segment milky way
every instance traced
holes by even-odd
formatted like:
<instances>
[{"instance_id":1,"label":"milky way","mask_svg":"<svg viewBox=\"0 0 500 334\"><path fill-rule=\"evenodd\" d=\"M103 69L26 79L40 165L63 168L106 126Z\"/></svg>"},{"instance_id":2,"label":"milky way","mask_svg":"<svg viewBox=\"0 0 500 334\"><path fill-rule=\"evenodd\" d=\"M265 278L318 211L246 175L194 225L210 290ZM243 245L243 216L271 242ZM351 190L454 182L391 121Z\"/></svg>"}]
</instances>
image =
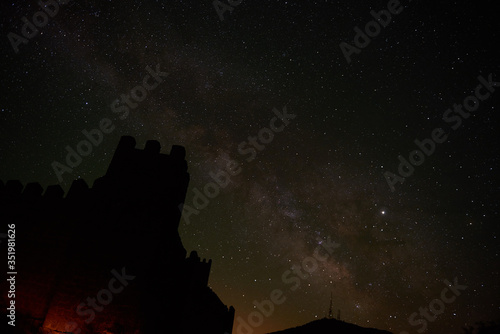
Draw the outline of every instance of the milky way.
<instances>
[{"instance_id":1,"label":"milky way","mask_svg":"<svg viewBox=\"0 0 500 334\"><path fill-rule=\"evenodd\" d=\"M63 174L61 185L67 190L73 179L82 178L90 184L105 172L120 136L133 135L141 148L149 138L158 140L167 154L172 144L186 146L191 183L185 203L198 211L181 221L180 231L185 249L214 260L209 284L225 303L236 307L236 316L245 319L255 310L253 302L270 298L271 290L280 289L286 298L254 333L263 333L292 327L326 316L332 292L335 317L339 308L342 319L356 324L389 330L414 332L422 326L411 325L407 318L439 297L447 279L468 286L434 321L427 321L429 332L459 333L461 327L479 321L499 320L498 179L498 88L454 131L442 118L445 111L475 92L479 76L500 80L497 19L490 1L480 5L404 3L404 9L348 63L339 45L343 42L355 45L355 27L362 27L373 18L369 11L387 8L388 2L355 5L348 1L276 1L264 4L243 1L221 20L210 0L197 3L157 1L86 1L62 4L57 14L16 53L7 37L9 32L21 34L24 15L30 19L40 8L36 1L2 4L2 77L0 145L2 180L19 179L24 183L38 181L44 186L60 183L52 166L54 160L65 165L66 145L74 148L85 138L81 131L94 129L107 117L115 127L78 166ZM434 128L442 128L449 137L392 192L384 173L398 173L399 155L405 157L418 148L413 141L432 137ZM169 73L123 120L110 108L113 102L143 83L150 67ZM294 291L282 276L293 266L301 264L329 239L340 244ZM214 180L210 173L226 172L229 161L240 169L206 206L198 210L193 203L195 192ZM284 108L295 117L280 131L261 133ZM249 137L260 137L268 141L259 148L251 145ZM243 153L242 148L255 148L255 156ZM278 118L274 124L278 127L285 123Z\"/></svg>"}]
</instances>

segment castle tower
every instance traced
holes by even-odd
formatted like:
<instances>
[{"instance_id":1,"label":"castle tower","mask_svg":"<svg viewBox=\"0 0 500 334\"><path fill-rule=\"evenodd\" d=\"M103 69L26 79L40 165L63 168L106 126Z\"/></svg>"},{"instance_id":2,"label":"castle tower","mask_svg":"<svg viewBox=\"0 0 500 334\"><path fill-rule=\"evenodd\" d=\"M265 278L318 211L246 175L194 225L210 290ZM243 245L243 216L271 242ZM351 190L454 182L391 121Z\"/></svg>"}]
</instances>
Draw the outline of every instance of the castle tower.
<instances>
[{"instance_id":1,"label":"castle tower","mask_svg":"<svg viewBox=\"0 0 500 334\"><path fill-rule=\"evenodd\" d=\"M20 333L79 333L156 334L162 332L189 334L194 333L214 334L231 333L235 314L234 308L226 306L208 285L212 260L203 260L193 251L188 259L178 231L181 214L178 206L184 202L189 182L185 148L173 145L170 154L161 153L160 142L149 140L143 149L137 148L134 137L124 136L120 141L105 175L97 179L91 188L82 178L74 181L66 195L60 186L48 186L44 194L41 185L34 183L24 186L20 181L0 182L0 222L15 223L16 235L20 236L16 241L16 259L23 267L23 274L16 278L16 329ZM0 298L0 315L7 319L7 298ZM0 281L0 291L8 291L7 281ZM0 242L6 243L4 236L0 234Z\"/></svg>"}]
</instances>

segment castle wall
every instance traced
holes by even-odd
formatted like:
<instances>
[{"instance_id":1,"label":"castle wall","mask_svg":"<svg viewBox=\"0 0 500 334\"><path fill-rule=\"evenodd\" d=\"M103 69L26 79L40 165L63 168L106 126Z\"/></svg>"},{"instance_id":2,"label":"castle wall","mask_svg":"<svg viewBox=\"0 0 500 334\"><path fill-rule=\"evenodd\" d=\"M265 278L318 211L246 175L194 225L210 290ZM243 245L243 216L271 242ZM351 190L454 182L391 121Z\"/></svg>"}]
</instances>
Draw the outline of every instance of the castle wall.
<instances>
[{"instance_id":1,"label":"castle wall","mask_svg":"<svg viewBox=\"0 0 500 334\"><path fill-rule=\"evenodd\" d=\"M180 219L179 205L184 201L189 181L184 147L174 146L169 155L161 154L159 142L148 141L144 150L136 149L133 137L122 137L105 176L99 179L90 187L82 180L74 181L66 196L59 186L50 186L45 191L36 183L23 187L19 181L0 182L0 216L3 222L16 223L17 276L16 303L20 334L23 327L34 327L23 331L31 334L35 326L47 334L72 330L76 333L199 333L231 333L234 309L228 309L208 287L211 261L201 260L194 251L188 258L177 231ZM124 269L130 278L119 292L111 294L112 300L100 310L93 310L86 298L95 298L107 303L110 290L119 290L117 275ZM8 302L6 295L2 295L0 306L4 311ZM5 292L5 280L0 287Z\"/></svg>"}]
</instances>

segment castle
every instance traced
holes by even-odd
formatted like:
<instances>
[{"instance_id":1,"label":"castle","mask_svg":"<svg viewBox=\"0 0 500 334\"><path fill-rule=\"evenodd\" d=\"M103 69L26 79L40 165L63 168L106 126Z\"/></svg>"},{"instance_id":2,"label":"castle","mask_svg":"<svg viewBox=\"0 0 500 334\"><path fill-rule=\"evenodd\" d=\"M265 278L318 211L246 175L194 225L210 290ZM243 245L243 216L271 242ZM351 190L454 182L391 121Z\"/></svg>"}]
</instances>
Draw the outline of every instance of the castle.
<instances>
[{"instance_id":1,"label":"castle","mask_svg":"<svg viewBox=\"0 0 500 334\"><path fill-rule=\"evenodd\" d=\"M160 144L156 141L148 141L143 150L135 148L135 138L124 136L120 140L105 176L96 180L91 188L82 180L75 180L66 195L60 186L49 186L45 191L37 182L24 186L18 181L0 182L0 217L3 226L15 223L16 235L16 286L15 290L16 320L15 332L44 334L67 333L147 334L152 333L192 334L196 333L217 334L232 333L235 308L226 306L207 285L212 261L201 260L195 251L188 256L178 233L181 211L189 181L184 147L174 145L169 155L160 153ZM4 292L0 301L4 323L9 300ZM5 278L0 284L2 291L8 291ZM6 254L5 239L0 248Z\"/></svg>"}]
</instances>

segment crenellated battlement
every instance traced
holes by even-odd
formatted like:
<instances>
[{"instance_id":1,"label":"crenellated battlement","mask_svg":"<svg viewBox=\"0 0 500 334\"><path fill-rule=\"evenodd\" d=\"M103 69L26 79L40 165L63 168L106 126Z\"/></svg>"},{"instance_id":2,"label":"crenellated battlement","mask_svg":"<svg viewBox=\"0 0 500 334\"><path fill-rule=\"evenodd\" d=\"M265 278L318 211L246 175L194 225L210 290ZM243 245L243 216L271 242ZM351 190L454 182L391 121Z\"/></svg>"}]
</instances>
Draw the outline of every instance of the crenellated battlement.
<instances>
[{"instance_id":1,"label":"crenellated battlement","mask_svg":"<svg viewBox=\"0 0 500 334\"><path fill-rule=\"evenodd\" d=\"M206 259L201 260L196 251L192 251L186 261L187 270L190 272L190 276L196 278L198 285L203 286L207 286L211 268L212 262L211 258L207 263Z\"/></svg>"},{"instance_id":2,"label":"crenellated battlement","mask_svg":"<svg viewBox=\"0 0 500 334\"><path fill-rule=\"evenodd\" d=\"M140 206L143 211L147 211L149 217L155 218L157 222L168 220L169 228L177 230L179 224L181 211L177 208L184 202L190 177L187 171L187 163L185 159L185 147L173 145L169 155L160 153L161 147L158 141L152 140L147 141L144 149L137 149L135 138L128 136L123 136L120 140L107 171L106 175L95 180L91 188L82 178L73 181L67 193L58 185L50 185L45 189L38 183L29 183L25 186L18 180L0 181L0 200L20 208L37 203L44 206L47 202L56 201L60 204L60 209L64 209L76 202L104 209L108 207L115 207L117 203L121 202L123 207Z\"/></svg>"},{"instance_id":3,"label":"crenellated battlement","mask_svg":"<svg viewBox=\"0 0 500 334\"><path fill-rule=\"evenodd\" d=\"M173 145L169 155L160 153L161 147L159 142L155 140L147 141L144 149L137 149L135 139L130 136L122 136L105 176L96 180L91 189L83 179L74 180L66 195L60 185L51 185L45 189L38 183L29 183L25 186L18 180L10 180L5 183L0 179L0 199L35 199L43 197L48 199L75 198L85 198L96 193L128 190L128 195L133 190L140 188L146 189L154 195L160 195L178 198L185 196L185 189L189 182L189 175L187 171L187 163L185 159L186 152L183 146Z\"/></svg>"}]
</instances>

